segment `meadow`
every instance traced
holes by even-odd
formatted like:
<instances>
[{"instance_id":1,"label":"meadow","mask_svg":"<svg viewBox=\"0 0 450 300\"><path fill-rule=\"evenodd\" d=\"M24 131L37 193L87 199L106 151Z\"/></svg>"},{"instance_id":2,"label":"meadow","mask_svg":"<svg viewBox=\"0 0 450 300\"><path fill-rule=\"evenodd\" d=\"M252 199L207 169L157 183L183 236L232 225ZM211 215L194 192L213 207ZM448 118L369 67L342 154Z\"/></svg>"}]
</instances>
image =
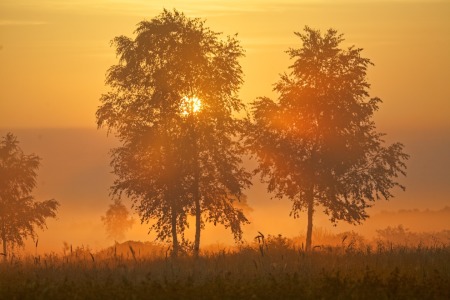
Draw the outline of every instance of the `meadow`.
<instances>
[{"instance_id":1,"label":"meadow","mask_svg":"<svg viewBox=\"0 0 450 300\"><path fill-rule=\"evenodd\" d=\"M130 242L116 245L95 254L87 248L66 246L63 254L50 254L12 258L0 263L0 299L450 299L450 245L435 238L414 246L385 240L381 238L371 243L365 242L356 234L348 233L336 237L337 244L317 245L312 252L305 252L298 241L280 236L269 236L251 243L232 248L220 248L204 250L201 257L196 259L188 254L175 258L170 257L168 249L163 246L150 243Z\"/></svg>"}]
</instances>

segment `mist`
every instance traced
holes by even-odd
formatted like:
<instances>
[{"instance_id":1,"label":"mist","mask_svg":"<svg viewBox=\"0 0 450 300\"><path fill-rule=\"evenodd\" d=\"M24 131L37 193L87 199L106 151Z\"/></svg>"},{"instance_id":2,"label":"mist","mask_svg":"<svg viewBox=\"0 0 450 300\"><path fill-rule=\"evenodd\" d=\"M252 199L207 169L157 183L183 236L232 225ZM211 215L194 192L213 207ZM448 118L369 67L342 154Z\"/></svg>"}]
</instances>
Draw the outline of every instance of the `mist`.
<instances>
[{"instance_id":1,"label":"mist","mask_svg":"<svg viewBox=\"0 0 450 300\"><path fill-rule=\"evenodd\" d=\"M39 232L39 250L61 252L64 242L75 245L83 245L95 250L100 250L113 244L114 240L107 238L105 229L101 220L112 201L109 194L114 178L109 165L111 149L119 145L118 141L111 135L107 136L106 131L93 128L49 128L43 129L5 128L0 130L0 136L10 132L16 134L24 153L34 153L42 158L41 166L38 172L38 184L33 194L38 201L54 198L61 203L56 220L47 220L47 230ZM428 232L449 229L450 209L449 210L450 188L447 181L450 176L450 159L447 154L450 147L450 137L445 129L429 129L421 131L394 130L389 131L386 139L398 140L406 145L406 149L411 156L408 165L408 176L401 181L407 188L405 193L398 189L394 191L395 197L389 201L378 201L368 211L370 217L362 225L354 226L341 221L334 227L319 209L314 222L315 227L335 233L353 230L370 238L375 235L377 229L401 225L416 232ZM299 219L290 218L291 203L286 199L272 199L266 191L266 185L259 182L259 176L254 176L252 187L246 191L249 208L246 213L251 223L243 227L244 241L251 242L258 233L295 237L304 233L306 229L306 215L301 215ZM154 242L156 237L154 233L148 232L149 224L141 224L139 217L132 209L130 201L123 202L131 212L135 222L131 230L126 232L125 240L147 241ZM202 245L215 244L234 245L231 233L219 226L207 225L203 233ZM194 225L187 230L186 236L192 240L194 233ZM24 249L34 251L33 241L29 241ZM255 166L255 162L247 161L245 166L251 169Z\"/></svg>"}]
</instances>

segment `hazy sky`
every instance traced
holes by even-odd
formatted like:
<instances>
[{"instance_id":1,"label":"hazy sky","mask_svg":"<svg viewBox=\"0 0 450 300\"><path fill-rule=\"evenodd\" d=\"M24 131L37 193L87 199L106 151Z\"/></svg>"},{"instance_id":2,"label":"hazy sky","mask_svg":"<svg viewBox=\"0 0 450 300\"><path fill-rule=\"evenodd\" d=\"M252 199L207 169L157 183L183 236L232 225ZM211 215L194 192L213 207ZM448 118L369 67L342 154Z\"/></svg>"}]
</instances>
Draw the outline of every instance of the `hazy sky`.
<instances>
[{"instance_id":1,"label":"hazy sky","mask_svg":"<svg viewBox=\"0 0 450 300\"><path fill-rule=\"evenodd\" d=\"M77 227L82 235L85 229L93 226L100 230L99 214L105 211L109 202L107 189L113 179L108 166L108 149L116 143L102 132L66 129L76 127L95 127L95 113L101 93L107 91L104 82L106 70L118 61L109 40L119 35L133 36L135 25L144 19L148 20L160 13L163 8L181 10L188 16L206 19L209 27L226 35L237 34L247 54L241 61L245 75L245 81L240 96L247 104L259 96L276 96L272 91L272 85L291 63L285 51L290 47L300 47L299 40L292 32L302 30L306 25L323 30L333 27L345 35L344 45L355 45L364 49L363 54L376 64L369 71L369 81L372 85L371 95L380 97L384 102L376 116L377 124L381 131L388 133L387 140L404 142L411 158L408 164L407 193L396 192L397 198L388 203L377 204L375 211L419 208L439 209L450 203L450 1L370 1L314 1L310 0L262 1L154 1L150 0L122 1L70 0L66 1L0 0L0 135L9 130L17 134L27 152L34 152L44 159L37 192L38 196L58 198L63 205L58 225L60 230ZM249 193L255 222L250 231L258 230L265 223L263 218L277 206L287 218L289 205L269 201L262 185L257 184ZM299 221L278 221L278 228L295 226ZM68 213L78 211L84 213L83 217ZM304 228L300 228L288 232L297 232Z\"/></svg>"},{"instance_id":2,"label":"hazy sky","mask_svg":"<svg viewBox=\"0 0 450 300\"><path fill-rule=\"evenodd\" d=\"M67 127L74 126L91 127L95 125L94 115L100 94L104 91L104 75L109 66L116 63L114 49L110 47L110 40L117 35L132 35L136 24L143 19L150 19L161 12L163 8L177 8L191 17L202 17L212 29L229 35L237 33L247 54L242 63L246 77L241 94L244 101L249 102L258 96L271 95L272 85L289 64L288 56L284 51L291 47L298 47L299 41L292 32L302 30L305 25L324 30L332 27L345 34L346 44L365 48L364 54L376 64L369 72L369 80L372 84L372 93L385 101L378 116L384 126L411 128L442 126L449 127L450 96L450 54L450 1L309 1L244 1L240 0L214 1L119 1L71 0L65 1L1 0L0 8L0 127Z\"/></svg>"}]
</instances>

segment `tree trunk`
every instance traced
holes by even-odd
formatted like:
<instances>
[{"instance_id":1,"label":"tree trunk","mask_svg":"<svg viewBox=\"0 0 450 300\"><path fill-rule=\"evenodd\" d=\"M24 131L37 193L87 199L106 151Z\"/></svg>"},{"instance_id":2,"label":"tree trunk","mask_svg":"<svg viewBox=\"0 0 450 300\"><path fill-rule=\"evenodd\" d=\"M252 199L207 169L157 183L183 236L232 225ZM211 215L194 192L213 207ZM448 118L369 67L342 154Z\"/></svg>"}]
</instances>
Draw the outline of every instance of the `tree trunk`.
<instances>
[{"instance_id":1,"label":"tree trunk","mask_svg":"<svg viewBox=\"0 0 450 300\"><path fill-rule=\"evenodd\" d=\"M195 239L194 250L194 256L197 257L199 256L200 239L201 229L201 217L200 202L198 197L197 196L195 203L196 223Z\"/></svg>"},{"instance_id":2,"label":"tree trunk","mask_svg":"<svg viewBox=\"0 0 450 300\"><path fill-rule=\"evenodd\" d=\"M307 198L308 204L308 208L307 212L308 218L307 230L306 241L306 251L311 251L312 241L313 218L314 208L314 198L313 189L311 189L311 191L307 193L308 200Z\"/></svg>"},{"instance_id":3,"label":"tree trunk","mask_svg":"<svg viewBox=\"0 0 450 300\"><path fill-rule=\"evenodd\" d=\"M177 199L173 197L171 192L173 177L175 169L174 161L173 148L171 144L171 136L166 136L163 140L163 149L166 153L163 159L166 168L165 181L166 190L164 195L166 203L170 203L171 209L171 223L172 245L172 250L171 257L177 257L179 252L179 244L177 234L177 229L178 207ZM167 118L163 124L163 128L165 132L169 132L171 127L171 119ZM168 115L169 109L167 102L163 102L162 113L164 116Z\"/></svg>"},{"instance_id":4,"label":"tree trunk","mask_svg":"<svg viewBox=\"0 0 450 300\"><path fill-rule=\"evenodd\" d=\"M7 256L7 243L6 238L3 234L2 240L3 248L3 259L6 260Z\"/></svg>"},{"instance_id":5,"label":"tree trunk","mask_svg":"<svg viewBox=\"0 0 450 300\"><path fill-rule=\"evenodd\" d=\"M172 221L171 219L172 227L172 247L173 245L172 255L173 257L177 257L178 256L179 246L177 237L176 222L176 213L173 209L172 212Z\"/></svg>"},{"instance_id":6,"label":"tree trunk","mask_svg":"<svg viewBox=\"0 0 450 300\"><path fill-rule=\"evenodd\" d=\"M200 243L201 227L201 205L200 201L199 180L200 173L199 170L199 156L197 144L198 143L197 138L195 127L195 122L192 131L193 144L194 172L193 194L194 198L195 210L196 226L195 230L194 253L194 257L198 258L199 254Z\"/></svg>"},{"instance_id":7,"label":"tree trunk","mask_svg":"<svg viewBox=\"0 0 450 300\"><path fill-rule=\"evenodd\" d=\"M201 228L201 210L200 203L199 190L198 177L198 173L194 175L197 177L195 178L194 187L195 208L196 226L195 233L194 252L194 256L197 258L199 255L200 242Z\"/></svg>"},{"instance_id":8,"label":"tree trunk","mask_svg":"<svg viewBox=\"0 0 450 300\"><path fill-rule=\"evenodd\" d=\"M179 249L179 245L177 235L177 209L176 202L173 198L168 200L171 201L171 222L172 242L172 247L173 247L171 255L174 257L178 256ZM170 197L170 194L166 196Z\"/></svg>"}]
</instances>

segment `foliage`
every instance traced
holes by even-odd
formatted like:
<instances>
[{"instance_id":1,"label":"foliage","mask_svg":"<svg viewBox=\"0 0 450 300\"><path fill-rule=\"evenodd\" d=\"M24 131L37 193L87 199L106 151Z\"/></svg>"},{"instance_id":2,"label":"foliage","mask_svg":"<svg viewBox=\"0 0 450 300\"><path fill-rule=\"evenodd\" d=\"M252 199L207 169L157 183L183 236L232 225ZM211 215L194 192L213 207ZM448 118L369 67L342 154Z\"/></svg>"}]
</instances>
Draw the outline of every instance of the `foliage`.
<instances>
[{"instance_id":1,"label":"foliage","mask_svg":"<svg viewBox=\"0 0 450 300\"><path fill-rule=\"evenodd\" d=\"M261 179L267 182L269 192L273 192L277 198L287 197L293 202L291 214L294 218L299 217L301 211L308 211L308 225L306 247L311 248L312 219L315 208L320 204L333 223L342 220L351 223L359 223L367 218L366 210L374 200L392 198L391 189L397 186L404 189L395 179L400 175L405 175L405 161L409 156L403 152L403 144L397 143L385 146L383 135L377 132L372 117L381 102L380 98L369 98L368 90L370 86L366 79L366 72L371 60L361 57L362 50L353 46L346 49L339 48L344 38L331 28L323 36L320 31L305 27L304 33L295 33L301 39L302 48L288 50L291 59L295 59L289 74L283 74L274 89L280 94L277 102L265 97L259 98L253 102L253 122L249 126L247 142L249 148L259 161L259 166L256 171L261 173Z\"/></svg>"},{"instance_id":2,"label":"foliage","mask_svg":"<svg viewBox=\"0 0 450 300\"><path fill-rule=\"evenodd\" d=\"M119 199L115 199L113 204L111 204L106 212L106 215L101 217L101 219L105 226L108 236L109 237L118 240L123 240L125 236L125 232L133 226L134 220L131 218L128 210L123 203Z\"/></svg>"},{"instance_id":3,"label":"foliage","mask_svg":"<svg viewBox=\"0 0 450 300\"><path fill-rule=\"evenodd\" d=\"M155 219L150 228L157 232L157 239L164 241L171 239L175 254L179 248L178 234L183 241L188 214L196 214L198 234L205 221L222 224L230 228L237 240L242 236L241 224L248 222L241 210L232 204L241 197L242 189L250 184L249 175L240 166L241 147L237 138L242 129L241 123L233 117L233 113L242 109L243 105L236 95L242 80L242 72L238 60L244 53L235 37L229 37L225 40L219 39L219 34L210 30L200 19L191 19L175 10L171 11L164 10L161 14L150 21L142 21L137 26L135 39L119 35L113 41L120 62L108 70L106 81L111 90L100 98L102 103L96 112L98 127L104 126L117 135L123 145L112 151L112 166L117 177L112 188L113 196L119 198L124 194L130 197L143 222ZM195 98L201 101L201 107L196 108L196 114L186 112L192 105L184 101ZM195 240L198 247L199 233Z\"/></svg>"},{"instance_id":4,"label":"foliage","mask_svg":"<svg viewBox=\"0 0 450 300\"><path fill-rule=\"evenodd\" d=\"M39 202L35 201L31 194L36 185L37 172L40 162L40 158L33 154L28 155L24 154L20 147L16 137L12 133L7 133L2 139L0 143L0 235L3 245L3 253L6 258L7 252L7 244L22 246L25 238L30 237L34 239L37 237L36 228L44 229L45 225L45 219L49 217L56 217L56 211L59 204L55 199Z\"/></svg>"}]
</instances>

